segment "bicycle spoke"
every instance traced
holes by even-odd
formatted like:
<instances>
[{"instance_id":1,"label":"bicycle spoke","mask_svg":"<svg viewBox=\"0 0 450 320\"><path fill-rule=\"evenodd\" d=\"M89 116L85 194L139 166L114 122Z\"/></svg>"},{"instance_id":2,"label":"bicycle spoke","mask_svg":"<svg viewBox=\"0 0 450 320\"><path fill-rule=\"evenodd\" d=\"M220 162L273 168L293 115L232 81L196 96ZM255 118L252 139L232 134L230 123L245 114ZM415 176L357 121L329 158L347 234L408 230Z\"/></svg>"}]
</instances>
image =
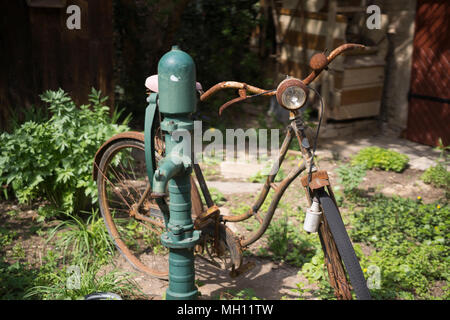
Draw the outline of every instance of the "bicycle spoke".
<instances>
[{"instance_id":1,"label":"bicycle spoke","mask_svg":"<svg viewBox=\"0 0 450 320\"><path fill-rule=\"evenodd\" d=\"M120 192L117 192L113 184L112 183L106 176L103 172L103 171L99 169L99 172L106 180L112 187L113 191L114 192L122 199L127 206L131 209L131 207L128 203L124 198Z\"/></svg>"},{"instance_id":2,"label":"bicycle spoke","mask_svg":"<svg viewBox=\"0 0 450 320\"><path fill-rule=\"evenodd\" d=\"M123 180L120 180L119 176L116 171L111 165L110 168L111 170L119 181L118 183L123 186L126 191L127 189L128 194L132 195L132 194L122 181ZM132 197L133 202L135 201L134 197Z\"/></svg>"}]
</instances>

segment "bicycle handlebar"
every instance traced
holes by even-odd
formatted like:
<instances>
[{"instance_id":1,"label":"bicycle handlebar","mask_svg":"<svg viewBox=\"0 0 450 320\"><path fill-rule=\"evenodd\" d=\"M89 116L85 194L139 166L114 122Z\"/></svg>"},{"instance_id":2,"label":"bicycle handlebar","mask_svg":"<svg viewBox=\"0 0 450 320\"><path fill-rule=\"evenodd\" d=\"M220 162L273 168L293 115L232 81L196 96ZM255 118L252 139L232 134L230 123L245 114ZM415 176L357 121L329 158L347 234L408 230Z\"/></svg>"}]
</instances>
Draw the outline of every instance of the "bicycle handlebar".
<instances>
[{"instance_id":1,"label":"bicycle handlebar","mask_svg":"<svg viewBox=\"0 0 450 320\"><path fill-rule=\"evenodd\" d=\"M268 91L254 86L249 85L245 83L233 81L225 81L217 84L212 87L200 96L200 100L203 101L207 100L207 99L215 93L223 89L229 88L240 89L245 89L245 90L255 94L263 94Z\"/></svg>"},{"instance_id":2,"label":"bicycle handlebar","mask_svg":"<svg viewBox=\"0 0 450 320\"><path fill-rule=\"evenodd\" d=\"M234 103L244 100L252 96L247 96L247 91L254 94L268 96L276 95L276 90L265 90L245 83L233 81L224 81L215 85L209 89L200 96L200 101L205 101L218 91L229 88L238 89L239 97L229 101L220 107L219 111L219 115L221 115L222 111ZM313 56L310 61L310 66L313 70L302 82L307 85L314 81L323 70L338 56L344 52L357 48L365 49L364 45L349 43L348 44L344 44L335 49L326 57L324 53L319 53Z\"/></svg>"}]
</instances>

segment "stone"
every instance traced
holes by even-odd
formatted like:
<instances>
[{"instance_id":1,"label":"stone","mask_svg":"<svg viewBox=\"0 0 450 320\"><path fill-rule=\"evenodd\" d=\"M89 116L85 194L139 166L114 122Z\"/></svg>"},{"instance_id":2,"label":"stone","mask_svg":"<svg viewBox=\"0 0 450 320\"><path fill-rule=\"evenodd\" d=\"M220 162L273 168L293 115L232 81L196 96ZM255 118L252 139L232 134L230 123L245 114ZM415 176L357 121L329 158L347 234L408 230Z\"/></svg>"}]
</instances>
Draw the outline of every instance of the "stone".
<instances>
[{"instance_id":1,"label":"stone","mask_svg":"<svg viewBox=\"0 0 450 320\"><path fill-rule=\"evenodd\" d=\"M212 181L207 181L208 188L215 188L225 195L235 194L250 193L256 193L260 191L263 185L259 183L241 182L232 182Z\"/></svg>"},{"instance_id":2,"label":"stone","mask_svg":"<svg viewBox=\"0 0 450 320\"><path fill-rule=\"evenodd\" d=\"M251 163L230 161L225 161L220 163L221 175L226 179L233 179L246 180L251 177L255 175L259 172L264 169L264 164Z\"/></svg>"}]
</instances>

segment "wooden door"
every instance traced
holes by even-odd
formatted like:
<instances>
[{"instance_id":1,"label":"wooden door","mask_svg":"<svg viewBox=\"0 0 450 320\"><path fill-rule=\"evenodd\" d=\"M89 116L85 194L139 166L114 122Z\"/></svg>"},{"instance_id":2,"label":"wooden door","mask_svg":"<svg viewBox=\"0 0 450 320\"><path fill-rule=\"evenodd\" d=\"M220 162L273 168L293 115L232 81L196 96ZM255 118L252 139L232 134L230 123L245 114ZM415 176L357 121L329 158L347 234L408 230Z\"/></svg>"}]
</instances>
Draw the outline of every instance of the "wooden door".
<instances>
[{"instance_id":1,"label":"wooden door","mask_svg":"<svg viewBox=\"0 0 450 320\"><path fill-rule=\"evenodd\" d=\"M440 137L445 145L450 145L450 42L450 2L446 0L418 0L417 5L413 58L409 99L409 109L406 136L409 140L428 145L437 146Z\"/></svg>"}]
</instances>

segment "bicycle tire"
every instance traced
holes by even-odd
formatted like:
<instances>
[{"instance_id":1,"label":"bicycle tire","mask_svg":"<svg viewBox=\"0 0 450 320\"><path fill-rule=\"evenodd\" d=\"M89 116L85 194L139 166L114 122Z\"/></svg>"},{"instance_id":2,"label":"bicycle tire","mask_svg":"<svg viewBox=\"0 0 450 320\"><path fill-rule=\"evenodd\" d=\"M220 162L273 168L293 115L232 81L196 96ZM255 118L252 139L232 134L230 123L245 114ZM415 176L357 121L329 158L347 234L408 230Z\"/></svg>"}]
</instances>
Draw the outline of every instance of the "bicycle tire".
<instances>
[{"instance_id":1,"label":"bicycle tire","mask_svg":"<svg viewBox=\"0 0 450 320\"><path fill-rule=\"evenodd\" d=\"M358 300L371 300L370 292L367 286L367 283L350 239L338 209L334 201L325 190L321 189L317 192L324 214L325 218L331 232L333 240L337 248L339 255L343 262L351 284Z\"/></svg>"}]
</instances>

